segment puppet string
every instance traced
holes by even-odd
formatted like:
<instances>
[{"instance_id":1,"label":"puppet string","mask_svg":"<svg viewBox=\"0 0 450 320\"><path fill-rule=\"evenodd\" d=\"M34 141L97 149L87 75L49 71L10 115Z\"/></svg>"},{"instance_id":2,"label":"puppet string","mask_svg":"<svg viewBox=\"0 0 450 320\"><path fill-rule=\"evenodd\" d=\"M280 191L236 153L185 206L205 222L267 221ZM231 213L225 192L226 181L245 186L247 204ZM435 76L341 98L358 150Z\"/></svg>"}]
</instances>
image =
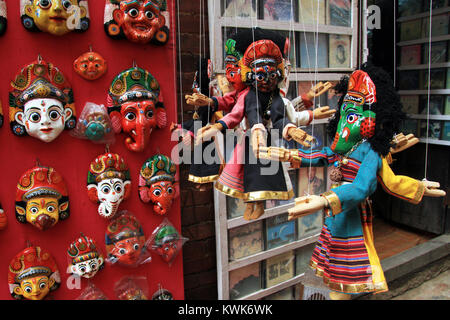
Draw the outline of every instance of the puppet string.
<instances>
[{"instance_id":1,"label":"puppet string","mask_svg":"<svg viewBox=\"0 0 450 320\"><path fill-rule=\"evenodd\" d=\"M432 7L433 1L431 0L430 3L430 7L429 11L430 13L429 24L429 28L428 51L428 77L427 100L427 122L426 131L427 131L426 138L427 136L426 142L425 163L424 174L424 178L426 181L427 177L428 158L429 140L429 131L430 111L430 107L431 85L431 58L432 38L431 40L432 32Z\"/></svg>"}]
</instances>

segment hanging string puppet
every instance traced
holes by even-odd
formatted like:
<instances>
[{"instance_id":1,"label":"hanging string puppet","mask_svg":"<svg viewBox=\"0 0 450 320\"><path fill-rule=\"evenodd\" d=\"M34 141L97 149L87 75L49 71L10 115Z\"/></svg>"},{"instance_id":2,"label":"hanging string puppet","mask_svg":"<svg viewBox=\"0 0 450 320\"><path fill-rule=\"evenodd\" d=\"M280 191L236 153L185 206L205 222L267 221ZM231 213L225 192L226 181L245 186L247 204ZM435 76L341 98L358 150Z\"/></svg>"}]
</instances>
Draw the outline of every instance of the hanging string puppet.
<instances>
[{"instance_id":1,"label":"hanging string puppet","mask_svg":"<svg viewBox=\"0 0 450 320\"><path fill-rule=\"evenodd\" d=\"M389 290L373 243L371 206L368 198L376 189L378 180L382 179L384 170L389 173L384 176L395 183L386 183L411 202L416 203L425 195L432 196L441 196L446 193L437 189L439 183L418 181L411 178L393 175L385 158L391 150L391 140L403 116L401 104L387 73L380 69L365 64L361 70L354 71L349 80L339 83L347 88L340 100L336 117L331 120L327 129L330 136L334 138L333 145L318 151L289 150L278 148L261 149L260 157L267 150L266 156L290 161L302 166L331 166L330 178L334 182L330 190L320 195L314 195L297 198L295 207L289 211L289 220L324 209L326 217L322 231L313 253L310 264L315 271L333 291L331 295L333 299L348 299L350 294L365 292L381 292Z\"/></svg>"}]
</instances>

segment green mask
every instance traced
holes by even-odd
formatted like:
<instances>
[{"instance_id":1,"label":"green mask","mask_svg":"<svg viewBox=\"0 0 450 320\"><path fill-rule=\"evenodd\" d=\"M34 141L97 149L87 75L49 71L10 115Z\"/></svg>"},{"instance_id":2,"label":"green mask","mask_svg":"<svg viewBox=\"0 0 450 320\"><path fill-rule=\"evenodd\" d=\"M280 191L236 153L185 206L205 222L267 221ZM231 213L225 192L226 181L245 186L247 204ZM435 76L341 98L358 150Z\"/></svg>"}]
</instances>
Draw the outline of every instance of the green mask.
<instances>
[{"instance_id":1,"label":"green mask","mask_svg":"<svg viewBox=\"0 0 450 320\"><path fill-rule=\"evenodd\" d=\"M340 154L344 154L351 150L352 147L364 138L369 138L373 136L375 129L375 119L376 115L373 111L367 110L364 111L363 105L356 104L350 101L346 101L341 105L340 118L336 133L331 149L335 152Z\"/></svg>"}]
</instances>

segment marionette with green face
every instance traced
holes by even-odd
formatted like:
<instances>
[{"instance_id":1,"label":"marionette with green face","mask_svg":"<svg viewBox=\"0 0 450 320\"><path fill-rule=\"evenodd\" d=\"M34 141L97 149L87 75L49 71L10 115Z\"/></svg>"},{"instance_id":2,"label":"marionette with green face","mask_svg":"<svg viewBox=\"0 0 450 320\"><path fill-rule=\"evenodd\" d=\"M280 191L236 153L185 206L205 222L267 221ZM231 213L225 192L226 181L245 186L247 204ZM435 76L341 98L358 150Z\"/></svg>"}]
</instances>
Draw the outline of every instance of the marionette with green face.
<instances>
[{"instance_id":1,"label":"marionette with green face","mask_svg":"<svg viewBox=\"0 0 450 320\"><path fill-rule=\"evenodd\" d=\"M335 153L344 154L348 152L362 140L371 138L375 134L376 114L371 110L371 106L376 100L376 91L375 87L366 74L359 70L353 73L349 83L349 89L340 108L340 116L334 140L331 148ZM358 91L353 89L358 88Z\"/></svg>"}]
</instances>

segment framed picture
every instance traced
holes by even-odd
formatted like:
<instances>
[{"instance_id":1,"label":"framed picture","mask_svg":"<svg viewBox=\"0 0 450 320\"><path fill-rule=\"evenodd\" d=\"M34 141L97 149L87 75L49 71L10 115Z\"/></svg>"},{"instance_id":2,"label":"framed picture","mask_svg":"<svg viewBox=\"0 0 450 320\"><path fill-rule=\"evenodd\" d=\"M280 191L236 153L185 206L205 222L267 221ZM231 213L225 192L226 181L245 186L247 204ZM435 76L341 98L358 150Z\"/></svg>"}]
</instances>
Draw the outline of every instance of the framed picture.
<instances>
[{"instance_id":1,"label":"framed picture","mask_svg":"<svg viewBox=\"0 0 450 320\"><path fill-rule=\"evenodd\" d=\"M445 115L450 115L450 96L448 95L447 94L445 101L446 99L445 106Z\"/></svg>"},{"instance_id":2,"label":"framed picture","mask_svg":"<svg viewBox=\"0 0 450 320\"><path fill-rule=\"evenodd\" d=\"M406 41L415 40L421 38L422 32L422 21L421 19L418 19L414 20L408 21L400 23L400 41Z\"/></svg>"},{"instance_id":3,"label":"framed picture","mask_svg":"<svg viewBox=\"0 0 450 320\"><path fill-rule=\"evenodd\" d=\"M448 14L445 14L441 15L433 16L432 24L431 27L432 37L440 36L448 34L449 16ZM430 19L427 17L423 19L422 24L422 38L428 38L429 34L430 24Z\"/></svg>"},{"instance_id":4,"label":"framed picture","mask_svg":"<svg viewBox=\"0 0 450 320\"><path fill-rule=\"evenodd\" d=\"M264 0L264 6L263 10L264 14L264 21L287 21L294 20L295 17L296 7L295 1L287 0Z\"/></svg>"},{"instance_id":5,"label":"framed picture","mask_svg":"<svg viewBox=\"0 0 450 320\"><path fill-rule=\"evenodd\" d=\"M417 95L409 95L405 96L401 96L400 99L403 107L403 111L408 114L418 114L419 112L419 96Z\"/></svg>"},{"instance_id":6,"label":"framed picture","mask_svg":"<svg viewBox=\"0 0 450 320\"><path fill-rule=\"evenodd\" d=\"M303 167L299 169L298 180L299 191L298 196L313 195L317 195L325 192L326 188L326 184L325 167Z\"/></svg>"},{"instance_id":7,"label":"framed picture","mask_svg":"<svg viewBox=\"0 0 450 320\"><path fill-rule=\"evenodd\" d=\"M228 219L236 218L242 216L243 216L245 209L246 206L243 200L241 199L226 196L227 214Z\"/></svg>"},{"instance_id":8,"label":"framed picture","mask_svg":"<svg viewBox=\"0 0 450 320\"><path fill-rule=\"evenodd\" d=\"M228 230L229 252L229 260L232 261L246 257L257 253L263 251L263 225L262 221L256 221L256 222L248 224Z\"/></svg>"},{"instance_id":9,"label":"framed picture","mask_svg":"<svg viewBox=\"0 0 450 320\"><path fill-rule=\"evenodd\" d=\"M288 221L288 213L279 215L266 219L266 246L267 250L275 248L291 242L295 241L295 221Z\"/></svg>"},{"instance_id":10,"label":"framed picture","mask_svg":"<svg viewBox=\"0 0 450 320\"><path fill-rule=\"evenodd\" d=\"M351 40L350 36L330 34L329 37L329 68L350 68L351 46Z\"/></svg>"},{"instance_id":11,"label":"framed picture","mask_svg":"<svg viewBox=\"0 0 450 320\"><path fill-rule=\"evenodd\" d=\"M410 70L406 71L403 71L399 72L399 80L398 84L400 90L418 90L420 86L421 74L419 70Z\"/></svg>"},{"instance_id":12,"label":"framed picture","mask_svg":"<svg viewBox=\"0 0 450 320\"><path fill-rule=\"evenodd\" d=\"M252 18L255 18L257 14L256 0L222 0L224 10L223 12L223 16L228 17Z\"/></svg>"},{"instance_id":13,"label":"framed picture","mask_svg":"<svg viewBox=\"0 0 450 320\"><path fill-rule=\"evenodd\" d=\"M431 115L442 115L444 111L444 97L441 95L432 95L430 96L429 107L429 114ZM423 95L421 96L420 97L420 114L424 115L428 115L428 96L424 95Z\"/></svg>"},{"instance_id":14,"label":"framed picture","mask_svg":"<svg viewBox=\"0 0 450 320\"><path fill-rule=\"evenodd\" d=\"M317 24L317 15L319 18L318 23L322 25L326 24L326 11L325 0L317 0L313 1L309 0L300 0L299 4L298 15L300 24Z\"/></svg>"},{"instance_id":15,"label":"framed picture","mask_svg":"<svg viewBox=\"0 0 450 320\"><path fill-rule=\"evenodd\" d=\"M422 45L412 45L410 46L405 46L401 47L401 58L400 63L402 66L413 65L417 65L421 64Z\"/></svg>"},{"instance_id":16,"label":"framed picture","mask_svg":"<svg viewBox=\"0 0 450 320\"><path fill-rule=\"evenodd\" d=\"M311 259L312 253L315 247L315 244L311 244L300 248L295 251L296 261L296 268L295 275L299 275L304 273L308 270L309 266L309 263Z\"/></svg>"},{"instance_id":17,"label":"framed picture","mask_svg":"<svg viewBox=\"0 0 450 320\"><path fill-rule=\"evenodd\" d=\"M291 203L293 203L298 194L298 171L295 169L290 169L292 170L288 170L289 177L291 182L294 194L294 195L295 196L288 200L275 200L274 202L274 206L279 206ZM266 207L267 208L268 208L267 204Z\"/></svg>"},{"instance_id":18,"label":"framed picture","mask_svg":"<svg viewBox=\"0 0 450 320\"><path fill-rule=\"evenodd\" d=\"M312 214L301 217L297 219L298 237L299 240L315 235L319 234L322 228L323 224L323 213L321 210Z\"/></svg>"},{"instance_id":19,"label":"framed picture","mask_svg":"<svg viewBox=\"0 0 450 320\"><path fill-rule=\"evenodd\" d=\"M317 62L316 59L316 34L312 33L305 33L303 37L300 38L300 62L301 68L309 69L328 68L328 36L325 34L318 34L317 43Z\"/></svg>"},{"instance_id":20,"label":"framed picture","mask_svg":"<svg viewBox=\"0 0 450 320\"><path fill-rule=\"evenodd\" d=\"M229 273L229 277L230 299L235 300L257 291L262 289L261 270L260 264L259 262L244 267L239 269L234 270Z\"/></svg>"},{"instance_id":21,"label":"framed picture","mask_svg":"<svg viewBox=\"0 0 450 320\"><path fill-rule=\"evenodd\" d=\"M447 41L443 41L439 42L432 42L431 49L431 63L433 64L446 62L447 60L447 52L448 50ZM429 55L430 55L429 51L429 47L428 43L424 43L426 44L423 44L423 62L424 64L428 64Z\"/></svg>"},{"instance_id":22,"label":"framed picture","mask_svg":"<svg viewBox=\"0 0 450 320\"><path fill-rule=\"evenodd\" d=\"M328 24L336 26L351 27L351 0L328 0Z\"/></svg>"},{"instance_id":23,"label":"framed picture","mask_svg":"<svg viewBox=\"0 0 450 320\"><path fill-rule=\"evenodd\" d=\"M438 68L434 69L431 69L430 72L431 81L430 88L431 90L440 89L445 89L445 83L447 75L447 70L444 68ZM427 90L428 88L429 83L428 78L428 70L422 70L421 77L421 87L423 90Z\"/></svg>"},{"instance_id":24,"label":"framed picture","mask_svg":"<svg viewBox=\"0 0 450 320\"><path fill-rule=\"evenodd\" d=\"M440 139L442 129L442 125L440 121L429 121L428 124L426 120L421 120L420 123L420 137L423 138L427 138L427 126L428 128L428 138L431 139Z\"/></svg>"},{"instance_id":25,"label":"framed picture","mask_svg":"<svg viewBox=\"0 0 450 320\"><path fill-rule=\"evenodd\" d=\"M294 276L294 263L295 257L293 251L290 251L283 254L274 257L268 258L265 262L265 277L266 283L265 287L268 288L280 283L286 281L290 279Z\"/></svg>"},{"instance_id":26,"label":"framed picture","mask_svg":"<svg viewBox=\"0 0 450 320\"><path fill-rule=\"evenodd\" d=\"M443 129L442 140L450 141L450 121L446 121L443 126L445 127Z\"/></svg>"}]
</instances>

